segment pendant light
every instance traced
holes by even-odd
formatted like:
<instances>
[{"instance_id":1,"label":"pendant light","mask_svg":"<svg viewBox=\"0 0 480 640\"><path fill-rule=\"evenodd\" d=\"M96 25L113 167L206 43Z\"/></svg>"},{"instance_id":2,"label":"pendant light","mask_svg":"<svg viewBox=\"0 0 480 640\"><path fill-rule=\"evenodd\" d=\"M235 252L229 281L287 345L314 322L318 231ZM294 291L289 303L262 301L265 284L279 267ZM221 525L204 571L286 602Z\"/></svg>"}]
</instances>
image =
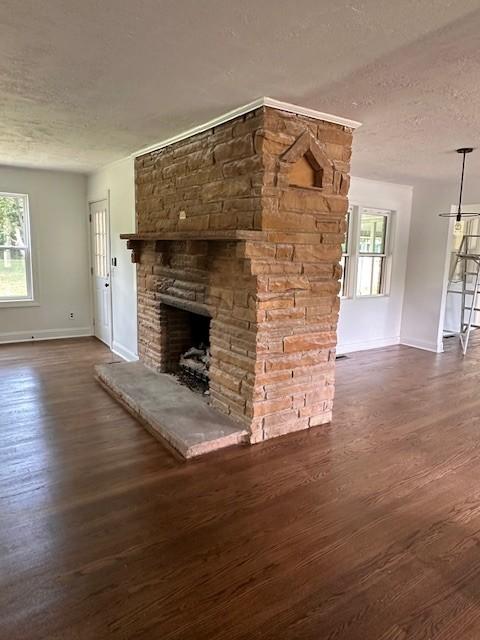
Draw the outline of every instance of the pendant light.
<instances>
[{"instance_id":1,"label":"pendant light","mask_svg":"<svg viewBox=\"0 0 480 640\"><path fill-rule=\"evenodd\" d=\"M471 153L474 149L470 147L466 148L460 148L455 151L463 156L462 161L461 179L460 182L459 198L457 210L455 213L440 213L439 216L442 217L455 217L456 219L455 230L461 230L461 221L463 217L473 217L480 216L480 212L470 213L466 213L462 212L462 201L464 178L465 169L466 155Z\"/></svg>"}]
</instances>

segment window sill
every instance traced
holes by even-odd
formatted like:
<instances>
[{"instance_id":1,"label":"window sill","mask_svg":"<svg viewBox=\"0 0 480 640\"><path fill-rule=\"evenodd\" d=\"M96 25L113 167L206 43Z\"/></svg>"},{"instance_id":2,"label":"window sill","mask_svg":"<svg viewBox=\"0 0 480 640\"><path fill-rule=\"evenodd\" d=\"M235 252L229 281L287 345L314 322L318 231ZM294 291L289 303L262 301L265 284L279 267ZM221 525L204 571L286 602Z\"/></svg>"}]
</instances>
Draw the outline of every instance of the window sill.
<instances>
[{"instance_id":1,"label":"window sill","mask_svg":"<svg viewBox=\"0 0 480 640\"><path fill-rule=\"evenodd\" d=\"M389 298L391 294L387 293L386 294L382 294L366 295L363 296L359 295L353 295L339 296L340 300L343 301L348 301L367 300L378 299Z\"/></svg>"},{"instance_id":2,"label":"window sill","mask_svg":"<svg viewBox=\"0 0 480 640\"><path fill-rule=\"evenodd\" d=\"M3 308L29 307L37 307L41 305L33 300L0 300L0 309Z\"/></svg>"}]
</instances>

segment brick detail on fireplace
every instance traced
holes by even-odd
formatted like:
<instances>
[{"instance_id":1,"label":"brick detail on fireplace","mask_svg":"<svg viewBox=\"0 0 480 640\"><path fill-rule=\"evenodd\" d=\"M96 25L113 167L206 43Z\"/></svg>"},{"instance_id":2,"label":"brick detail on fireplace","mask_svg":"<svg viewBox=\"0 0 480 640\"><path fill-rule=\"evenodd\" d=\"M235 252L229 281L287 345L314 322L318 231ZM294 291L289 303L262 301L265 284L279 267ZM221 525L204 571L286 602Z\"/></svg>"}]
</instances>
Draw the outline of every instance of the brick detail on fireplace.
<instances>
[{"instance_id":1,"label":"brick detail on fireplace","mask_svg":"<svg viewBox=\"0 0 480 640\"><path fill-rule=\"evenodd\" d=\"M326 423L331 419L335 382L335 353L341 249L345 231L352 131L342 126L264 107L160 150L145 154L136 160L136 206L138 234L157 234L158 240L145 240L137 244L139 357L146 365L160 372L170 368L168 341L181 340L162 309L165 304L210 316L210 396L212 406L246 426L252 443L290 432ZM293 168L304 156L321 175L321 186L297 186L290 183ZM221 238L225 230L258 231L257 236L237 242ZM161 240L162 232L197 232L199 239ZM201 235L206 232L215 240L201 240Z\"/></svg>"}]
</instances>

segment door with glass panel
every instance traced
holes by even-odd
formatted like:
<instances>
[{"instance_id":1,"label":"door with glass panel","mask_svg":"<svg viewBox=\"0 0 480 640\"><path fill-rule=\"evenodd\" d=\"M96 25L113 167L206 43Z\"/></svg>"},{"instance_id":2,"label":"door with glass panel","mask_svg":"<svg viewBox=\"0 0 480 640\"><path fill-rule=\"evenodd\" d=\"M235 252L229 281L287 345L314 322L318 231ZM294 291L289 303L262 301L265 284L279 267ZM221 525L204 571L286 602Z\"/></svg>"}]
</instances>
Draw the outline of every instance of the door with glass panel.
<instances>
[{"instance_id":1,"label":"door with glass panel","mask_svg":"<svg viewBox=\"0 0 480 640\"><path fill-rule=\"evenodd\" d=\"M89 204L90 210L91 256L92 260L91 271L93 286L94 308L94 322L95 336L108 345L111 346L111 300L110 277L110 239L108 205L107 199Z\"/></svg>"}]
</instances>

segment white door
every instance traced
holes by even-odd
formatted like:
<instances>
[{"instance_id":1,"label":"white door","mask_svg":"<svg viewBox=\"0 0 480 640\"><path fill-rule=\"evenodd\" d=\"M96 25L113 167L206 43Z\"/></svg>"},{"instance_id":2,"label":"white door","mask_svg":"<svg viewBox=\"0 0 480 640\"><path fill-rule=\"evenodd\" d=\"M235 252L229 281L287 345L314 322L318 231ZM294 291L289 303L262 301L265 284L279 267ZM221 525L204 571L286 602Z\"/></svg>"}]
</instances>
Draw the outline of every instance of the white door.
<instances>
[{"instance_id":1,"label":"white door","mask_svg":"<svg viewBox=\"0 0 480 640\"><path fill-rule=\"evenodd\" d=\"M92 260L91 271L93 282L94 308L94 324L95 336L111 347L111 300L110 277L110 241L108 204L107 200L90 203L90 213L91 251Z\"/></svg>"}]
</instances>

